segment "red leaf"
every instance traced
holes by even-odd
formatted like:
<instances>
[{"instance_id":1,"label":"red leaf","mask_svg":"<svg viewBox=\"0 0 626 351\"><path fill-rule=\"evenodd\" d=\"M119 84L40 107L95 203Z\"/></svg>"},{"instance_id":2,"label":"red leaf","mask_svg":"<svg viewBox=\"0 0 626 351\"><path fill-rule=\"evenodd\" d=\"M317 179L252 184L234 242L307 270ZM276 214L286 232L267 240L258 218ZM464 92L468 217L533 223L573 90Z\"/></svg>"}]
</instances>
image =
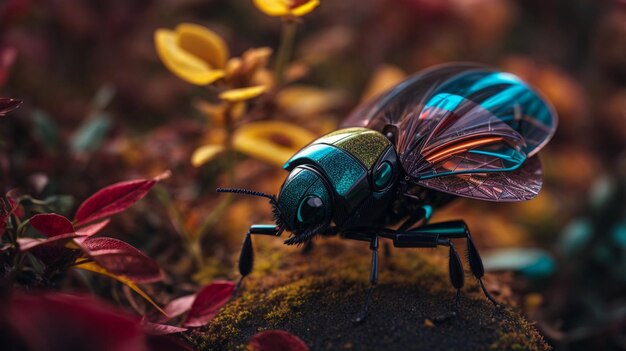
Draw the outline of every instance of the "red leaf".
<instances>
[{"instance_id":1,"label":"red leaf","mask_svg":"<svg viewBox=\"0 0 626 351\"><path fill-rule=\"evenodd\" d=\"M269 330L259 333L258 333L251 337L248 344L248 348L254 351L309 351L308 346L298 337L285 331L279 330Z\"/></svg>"},{"instance_id":2,"label":"red leaf","mask_svg":"<svg viewBox=\"0 0 626 351\"><path fill-rule=\"evenodd\" d=\"M17 99L7 98L0 98L0 117L1 117L13 111L19 107L22 103L22 101Z\"/></svg>"},{"instance_id":3,"label":"red leaf","mask_svg":"<svg viewBox=\"0 0 626 351\"><path fill-rule=\"evenodd\" d=\"M157 181L168 176L169 172L153 179L144 179L121 182L106 187L98 191L83 202L79 207L76 213L75 218L76 225L80 226L111 215L124 211L146 195L149 190L155 185Z\"/></svg>"},{"instance_id":4,"label":"red leaf","mask_svg":"<svg viewBox=\"0 0 626 351\"><path fill-rule=\"evenodd\" d=\"M14 346L19 349L56 351L65 350L84 350L103 351L107 350L126 351L139 351L146 350L145 341L138 319L132 317L114 307L88 296L77 296L59 293L28 294L24 293L16 293L3 303L3 307L0 311L0 323L5 328L11 331L11 335L18 341L21 347Z\"/></svg>"},{"instance_id":5,"label":"red leaf","mask_svg":"<svg viewBox=\"0 0 626 351\"><path fill-rule=\"evenodd\" d=\"M198 294L185 321L182 326L189 327L199 327L204 325L212 319L218 313L220 308L227 303L230 299L236 285L232 282L226 281L216 281L204 287Z\"/></svg>"},{"instance_id":6,"label":"red leaf","mask_svg":"<svg viewBox=\"0 0 626 351\"><path fill-rule=\"evenodd\" d=\"M11 68L14 63L17 56L17 50L12 47L8 47L0 50L0 87L4 86L5 83L10 73Z\"/></svg>"},{"instance_id":7,"label":"red leaf","mask_svg":"<svg viewBox=\"0 0 626 351\"><path fill-rule=\"evenodd\" d=\"M111 273L124 276L137 283L144 283L157 281L163 278L162 273L157 263L129 244L117 239L103 237L98 238L89 238L79 243L87 255Z\"/></svg>"},{"instance_id":8,"label":"red leaf","mask_svg":"<svg viewBox=\"0 0 626 351\"><path fill-rule=\"evenodd\" d=\"M18 238L17 241L20 247L20 251L25 252L37 247L44 246L48 246L53 245L57 247L62 247L68 242L72 239L77 237L77 234L73 233L63 234L54 236L47 239L25 238Z\"/></svg>"},{"instance_id":9,"label":"red leaf","mask_svg":"<svg viewBox=\"0 0 626 351\"><path fill-rule=\"evenodd\" d=\"M183 332L188 330L187 328L183 328L165 324L154 323L143 320L141 325L143 329L147 334L154 335L164 335L178 333Z\"/></svg>"},{"instance_id":10,"label":"red leaf","mask_svg":"<svg viewBox=\"0 0 626 351\"><path fill-rule=\"evenodd\" d=\"M7 194L4 199L0 198L0 240L5 232L7 227L10 216L15 212L19 205L15 199L8 193Z\"/></svg>"},{"instance_id":11,"label":"red leaf","mask_svg":"<svg viewBox=\"0 0 626 351\"><path fill-rule=\"evenodd\" d=\"M188 343L181 340L181 338L175 337L171 335L161 335L159 336L150 336L148 339L148 344L150 351L197 351L191 347Z\"/></svg>"},{"instance_id":12,"label":"red leaf","mask_svg":"<svg viewBox=\"0 0 626 351\"><path fill-rule=\"evenodd\" d=\"M75 232L74 228L72 224L68 219L63 216L52 213L47 214L38 214L30 218L29 222L31 226L41 233L50 238L59 235L73 233Z\"/></svg>"},{"instance_id":13,"label":"red leaf","mask_svg":"<svg viewBox=\"0 0 626 351\"><path fill-rule=\"evenodd\" d=\"M91 236L95 234L101 230L109 224L110 221L111 220L107 219L96 223L81 227L77 229L76 228L76 233L81 236Z\"/></svg>"},{"instance_id":14,"label":"red leaf","mask_svg":"<svg viewBox=\"0 0 626 351\"><path fill-rule=\"evenodd\" d=\"M169 302L164 308L164 310L170 319L174 318L190 310L196 298L196 294L187 295L182 297L177 298Z\"/></svg>"}]
</instances>

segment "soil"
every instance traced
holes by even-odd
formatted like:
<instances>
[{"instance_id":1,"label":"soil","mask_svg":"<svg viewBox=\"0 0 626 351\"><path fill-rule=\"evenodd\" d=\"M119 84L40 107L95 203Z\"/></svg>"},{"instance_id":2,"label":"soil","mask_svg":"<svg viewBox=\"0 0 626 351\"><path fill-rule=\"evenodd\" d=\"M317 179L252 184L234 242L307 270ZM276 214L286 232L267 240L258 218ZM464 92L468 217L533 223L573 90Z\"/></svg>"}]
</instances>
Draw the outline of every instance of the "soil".
<instances>
[{"instance_id":1,"label":"soil","mask_svg":"<svg viewBox=\"0 0 626 351\"><path fill-rule=\"evenodd\" d=\"M370 254L366 243L341 241L337 239L318 241L311 253L302 254L300 249L268 244L255 238L257 262L255 272L247 278L237 294L208 326L192 331L187 335L197 348L203 350L243 350L249 338L259 331L271 329L286 330L299 337L313 350L546 350L550 349L536 329L517 312L504 304L495 307L482 294L475 279L466 271L466 285L455 309L455 291L448 281L447 262L447 251L443 249L425 251L393 249L390 255L380 255L379 283L372 294L368 318L359 325L352 320L361 312L369 284Z\"/></svg>"}]
</instances>

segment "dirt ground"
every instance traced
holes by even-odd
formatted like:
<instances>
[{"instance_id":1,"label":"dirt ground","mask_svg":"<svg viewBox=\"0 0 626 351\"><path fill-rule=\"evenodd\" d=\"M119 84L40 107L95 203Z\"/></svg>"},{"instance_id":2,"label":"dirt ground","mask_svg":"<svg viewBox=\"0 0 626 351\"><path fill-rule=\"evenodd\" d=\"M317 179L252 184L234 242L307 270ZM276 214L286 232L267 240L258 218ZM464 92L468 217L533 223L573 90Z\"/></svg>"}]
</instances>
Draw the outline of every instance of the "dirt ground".
<instances>
[{"instance_id":1,"label":"dirt ground","mask_svg":"<svg viewBox=\"0 0 626 351\"><path fill-rule=\"evenodd\" d=\"M317 241L313 251L305 255L298 249L268 244L262 240L255 240L257 263L255 273L247 278L242 288L233 299L207 327L190 333L188 337L202 350L223 350L244 349L248 339L257 332L269 329L283 329L300 337L313 350L548 350L548 346L532 325L510 307L497 307L488 302L479 290L476 282L466 269L466 283L456 313L453 306L455 292L448 281L447 264L447 250L392 250L390 256L381 255L379 283L373 293L368 318L362 325L352 322L361 310L368 286L370 256L366 243L351 243L333 239Z\"/></svg>"}]
</instances>

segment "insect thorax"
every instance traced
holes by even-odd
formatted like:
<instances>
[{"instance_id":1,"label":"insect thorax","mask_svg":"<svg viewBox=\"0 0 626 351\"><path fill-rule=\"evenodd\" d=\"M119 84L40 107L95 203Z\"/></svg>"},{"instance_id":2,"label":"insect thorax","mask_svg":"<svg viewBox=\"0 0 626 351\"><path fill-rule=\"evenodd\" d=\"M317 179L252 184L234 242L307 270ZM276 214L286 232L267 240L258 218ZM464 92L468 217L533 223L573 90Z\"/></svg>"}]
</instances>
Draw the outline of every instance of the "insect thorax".
<instances>
[{"instance_id":1,"label":"insect thorax","mask_svg":"<svg viewBox=\"0 0 626 351\"><path fill-rule=\"evenodd\" d=\"M349 128L336 131L319 138L301 150L288 161L283 168L290 171L299 166L311 167L323 175L328 187L333 192L333 204L334 210L333 219L338 226L351 226L353 222L362 225L367 225L373 221L382 217L387 206L395 195L395 186L401 173L401 168L394 148L390 141L379 132L365 128Z\"/></svg>"}]
</instances>

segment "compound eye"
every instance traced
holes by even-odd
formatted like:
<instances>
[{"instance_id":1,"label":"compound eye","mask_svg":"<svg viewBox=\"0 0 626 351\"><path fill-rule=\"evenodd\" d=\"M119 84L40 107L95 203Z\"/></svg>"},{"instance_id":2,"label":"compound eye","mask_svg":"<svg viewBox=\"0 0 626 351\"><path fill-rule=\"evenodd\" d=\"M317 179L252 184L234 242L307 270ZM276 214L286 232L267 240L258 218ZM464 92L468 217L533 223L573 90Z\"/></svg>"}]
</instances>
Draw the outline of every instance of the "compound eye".
<instances>
[{"instance_id":1,"label":"compound eye","mask_svg":"<svg viewBox=\"0 0 626 351\"><path fill-rule=\"evenodd\" d=\"M301 202L298 208L297 215L297 219L300 223L307 224L317 223L323 220L325 213L324 204L321 198L313 195L304 198Z\"/></svg>"},{"instance_id":2,"label":"compound eye","mask_svg":"<svg viewBox=\"0 0 626 351\"><path fill-rule=\"evenodd\" d=\"M393 174L393 168L389 162L385 161L377 168L374 174L374 184L377 189L382 189L388 186L392 178Z\"/></svg>"}]
</instances>

